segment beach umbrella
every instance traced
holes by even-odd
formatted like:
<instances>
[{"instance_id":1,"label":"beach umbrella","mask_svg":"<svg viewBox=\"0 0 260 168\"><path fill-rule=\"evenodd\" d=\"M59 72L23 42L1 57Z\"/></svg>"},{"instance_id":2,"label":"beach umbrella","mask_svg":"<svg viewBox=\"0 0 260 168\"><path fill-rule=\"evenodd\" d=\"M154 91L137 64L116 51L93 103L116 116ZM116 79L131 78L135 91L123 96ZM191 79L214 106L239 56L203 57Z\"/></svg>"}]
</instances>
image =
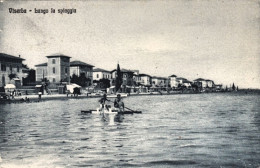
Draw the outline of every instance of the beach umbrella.
<instances>
[{"instance_id":1,"label":"beach umbrella","mask_svg":"<svg viewBox=\"0 0 260 168\"><path fill-rule=\"evenodd\" d=\"M81 88L81 86L73 83L74 84L70 84L75 88L76 86L77 88Z\"/></svg>"},{"instance_id":2,"label":"beach umbrella","mask_svg":"<svg viewBox=\"0 0 260 168\"><path fill-rule=\"evenodd\" d=\"M3 88L8 89L15 89L17 87L13 84L8 84Z\"/></svg>"}]
</instances>

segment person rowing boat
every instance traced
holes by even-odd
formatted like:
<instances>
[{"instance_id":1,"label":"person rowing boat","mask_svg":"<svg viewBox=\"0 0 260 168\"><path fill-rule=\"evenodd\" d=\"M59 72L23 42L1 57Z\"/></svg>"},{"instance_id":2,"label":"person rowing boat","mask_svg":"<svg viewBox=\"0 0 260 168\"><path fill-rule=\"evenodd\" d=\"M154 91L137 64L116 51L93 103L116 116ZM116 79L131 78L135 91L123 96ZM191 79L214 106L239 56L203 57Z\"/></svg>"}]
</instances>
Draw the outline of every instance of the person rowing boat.
<instances>
[{"instance_id":1,"label":"person rowing boat","mask_svg":"<svg viewBox=\"0 0 260 168\"><path fill-rule=\"evenodd\" d=\"M106 108L107 111L109 111L108 107L106 103L106 102L110 100L107 99L107 95L105 93L102 98L99 100L100 104L99 112L100 110L100 112Z\"/></svg>"},{"instance_id":2,"label":"person rowing boat","mask_svg":"<svg viewBox=\"0 0 260 168\"><path fill-rule=\"evenodd\" d=\"M123 102L120 94L118 94L117 97L114 102L114 106L117 110L118 108L118 112L124 112L124 107L125 109L124 104L124 102Z\"/></svg>"}]
</instances>

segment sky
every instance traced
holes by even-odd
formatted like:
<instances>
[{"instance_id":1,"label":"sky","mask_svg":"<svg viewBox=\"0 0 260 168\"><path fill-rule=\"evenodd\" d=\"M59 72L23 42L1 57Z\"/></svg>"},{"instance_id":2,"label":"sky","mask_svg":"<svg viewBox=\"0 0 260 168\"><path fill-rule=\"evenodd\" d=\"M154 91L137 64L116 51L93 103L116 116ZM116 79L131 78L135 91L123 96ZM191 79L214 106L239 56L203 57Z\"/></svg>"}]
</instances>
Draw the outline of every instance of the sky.
<instances>
[{"instance_id":1,"label":"sky","mask_svg":"<svg viewBox=\"0 0 260 168\"><path fill-rule=\"evenodd\" d=\"M25 64L32 68L37 64L47 62L46 56L59 53L70 56L72 60L79 60L93 65L97 68L111 70L116 68L118 61L122 69L136 69L149 75L166 77L173 74L192 80L198 78L211 79L217 84L230 85L234 83L241 88L260 88L260 0L254 0L245 1L241 0L166 0L128 0L70 1L8 1L0 0L0 52L16 56L21 55L22 58L26 59ZM58 9L76 9L76 13L70 14L59 14ZM26 9L28 13L9 13L9 8ZM48 9L49 13L34 13L35 8L40 9ZM56 13L50 13L50 8L56 9Z\"/></svg>"}]
</instances>

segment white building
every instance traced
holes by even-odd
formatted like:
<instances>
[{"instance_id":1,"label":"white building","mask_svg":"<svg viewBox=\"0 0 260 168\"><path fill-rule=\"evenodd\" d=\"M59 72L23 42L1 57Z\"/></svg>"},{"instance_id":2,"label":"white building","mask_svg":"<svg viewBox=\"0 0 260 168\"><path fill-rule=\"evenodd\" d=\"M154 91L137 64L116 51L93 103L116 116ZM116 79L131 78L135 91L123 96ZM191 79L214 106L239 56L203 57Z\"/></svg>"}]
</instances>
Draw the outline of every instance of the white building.
<instances>
[{"instance_id":1,"label":"white building","mask_svg":"<svg viewBox=\"0 0 260 168\"><path fill-rule=\"evenodd\" d=\"M47 78L47 63L43 63L41 64L35 65L36 69L36 73L35 71L36 77L36 81L41 81L45 78Z\"/></svg>"},{"instance_id":2,"label":"white building","mask_svg":"<svg viewBox=\"0 0 260 168\"><path fill-rule=\"evenodd\" d=\"M144 74L139 74L139 75L141 78L141 83L139 83L145 86L151 86L152 84L152 77L150 75Z\"/></svg>"},{"instance_id":3,"label":"white building","mask_svg":"<svg viewBox=\"0 0 260 168\"><path fill-rule=\"evenodd\" d=\"M93 80L98 81L101 79L109 79L109 81L112 77L111 72L100 68L97 68L93 70Z\"/></svg>"},{"instance_id":4,"label":"white building","mask_svg":"<svg viewBox=\"0 0 260 168\"><path fill-rule=\"evenodd\" d=\"M170 76L169 77L169 81L170 87L175 88L179 87L178 86L178 83L176 78L178 77L176 75L172 75Z\"/></svg>"},{"instance_id":5,"label":"white building","mask_svg":"<svg viewBox=\"0 0 260 168\"><path fill-rule=\"evenodd\" d=\"M91 82L86 85L92 85L93 83L93 67L95 66L85 63L86 62L77 61L73 61L71 62L70 63L70 75L72 78L73 74L74 74L78 76L78 77L82 74L84 74L85 77L91 80Z\"/></svg>"},{"instance_id":6,"label":"white building","mask_svg":"<svg viewBox=\"0 0 260 168\"><path fill-rule=\"evenodd\" d=\"M214 86L214 81L210 80L205 80L206 82L206 87L213 88Z\"/></svg>"},{"instance_id":7,"label":"white building","mask_svg":"<svg viewBox=\"0 0 260 168\"><path fill-rule=\"evenodd\" d=\"M15 79L14 84L17 86L21 86L22 82L23 73L22 72L22 61L24 61L25 60L19 57L12 56L4 53L0 53L0 87L4 87L5 85L10 83L13 80L11 79Z\"/></svg>"},{"instance_id":8,"label":"white building","mask_svg":"<svg viewBox=\"0 0 260 168\"><path fill-rule=\"evenodd\" d=\"M192 86L192 82L187 80L185 80L184 82L183 80L183 85L188 88L190 88Z\"/></svg>"},{"instance_id":9,"label":"white building","mask_svg":"<svg viewBox=\"0 0 260 168\"><path fill-rule=\"evenodd\" d=\"M61 54L54 54L56 55L45 56L48 58L47 63L43 63L41 64L35 65L36 69L36 81L42 81L43 78L47 78L51 83L70 82L70 59L71 57Z\"/></svg>"},{"instance_id":10,"label":"white building","mask_svg":"<svg viewBox=\"0 0 260 168\"><path fill-rule=\"evenodd\" d=\"M186 78L178 77L177 76L176 80L179 86L179 84L184 84L185 80L186 81L188 80Z\"/></svg>"},{"instance_id":11,"label":"white building","mask_svg":"<svg viewBox=\"0 0 260 168\"><path fill-rule=\"evenodd\" d=\"M167 79L168 78L160 77L153 76L152 79L152 84L153 84L158 87L165 87L167 82L166 83Z\"/></svg>"},{"instance_id":12,"label":"white building","mask_svg":"<svg viewBox=\"0 0 260 168\"><path fill-rule=\"evenodd\" d=\"M207 87L207 83L205 79L201 78L199 78L193 81L193 83L197 85L199 87L203 88Z\"/></svg>"}]
</instances>

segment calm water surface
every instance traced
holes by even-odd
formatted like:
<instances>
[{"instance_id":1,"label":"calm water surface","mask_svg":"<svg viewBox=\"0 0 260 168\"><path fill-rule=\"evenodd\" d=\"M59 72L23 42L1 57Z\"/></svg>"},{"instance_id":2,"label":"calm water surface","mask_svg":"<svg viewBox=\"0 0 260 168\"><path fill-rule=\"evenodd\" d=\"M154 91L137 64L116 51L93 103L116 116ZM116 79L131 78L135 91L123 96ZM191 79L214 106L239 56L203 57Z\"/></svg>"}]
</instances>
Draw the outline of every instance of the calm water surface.
<instances>
[{"instance_id":1,"label":"calm water surface","mask_svg":"<svg viewBox=\"0 0 260 168\"><path fill-rule=\"evenodd\" d=\"M75 99L60 101L49 101L38 103L0 105L0 168L15 167L44 167L48 168L71 167L174 167L260 167L260 95L219 93L219 94L174 95L164 96L149 96L129 97L124 100L127 107L143 111L143 114L126 115L122 118L112 115L108 115L105 120L98 114L81 114L81 110L94 109L98 106L97 99Z\"/></svg>"}]
</instances>

